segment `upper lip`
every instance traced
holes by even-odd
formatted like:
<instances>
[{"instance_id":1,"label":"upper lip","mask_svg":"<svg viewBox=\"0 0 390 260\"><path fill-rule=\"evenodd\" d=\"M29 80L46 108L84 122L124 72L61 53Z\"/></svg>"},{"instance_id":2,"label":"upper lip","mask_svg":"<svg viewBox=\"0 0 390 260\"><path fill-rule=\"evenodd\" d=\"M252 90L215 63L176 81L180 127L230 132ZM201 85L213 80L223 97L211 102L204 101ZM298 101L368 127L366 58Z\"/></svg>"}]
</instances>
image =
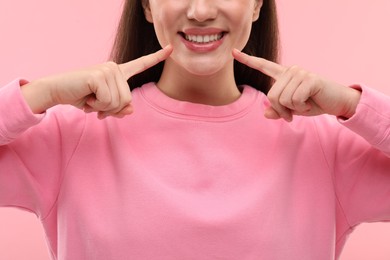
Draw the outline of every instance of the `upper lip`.
<instances>
[{"instance_id":1,"label":"upper lip","mask_svg":"<svg viewBox=\"0 0 390 260\"><path fill-rule=\"evenodd\" d=\"M203 36L204 35L213 35L222 33L226 32L224 30L217 28L210 27L208 28L202 28L196 27L194 28L187 28L184 30L183 31L184 34L189 35L199 35Z\"/></svg>"}]
</instances>

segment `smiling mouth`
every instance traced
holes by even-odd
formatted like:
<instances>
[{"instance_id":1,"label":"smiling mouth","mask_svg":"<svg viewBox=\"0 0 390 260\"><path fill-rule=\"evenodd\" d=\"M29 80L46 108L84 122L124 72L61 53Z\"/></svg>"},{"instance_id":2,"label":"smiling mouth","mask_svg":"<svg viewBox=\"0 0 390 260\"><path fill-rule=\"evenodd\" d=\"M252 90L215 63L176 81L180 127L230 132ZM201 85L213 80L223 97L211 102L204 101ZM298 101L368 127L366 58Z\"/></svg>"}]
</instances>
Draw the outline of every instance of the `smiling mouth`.
<instances>
[{"instance_id":1,"label":"smiling mouth","mask_svg":"<svg viewBox=\"0 0 390 260\"><path fill-rule=\"evenodd\" d=\"M219 34L202 35L190 34L186 34L182 32L178 33L187 41L198 44L206 44L214 42L219 40L222 39L225 34L224 32L218 33Z\"/></svg>"}]
</instances>

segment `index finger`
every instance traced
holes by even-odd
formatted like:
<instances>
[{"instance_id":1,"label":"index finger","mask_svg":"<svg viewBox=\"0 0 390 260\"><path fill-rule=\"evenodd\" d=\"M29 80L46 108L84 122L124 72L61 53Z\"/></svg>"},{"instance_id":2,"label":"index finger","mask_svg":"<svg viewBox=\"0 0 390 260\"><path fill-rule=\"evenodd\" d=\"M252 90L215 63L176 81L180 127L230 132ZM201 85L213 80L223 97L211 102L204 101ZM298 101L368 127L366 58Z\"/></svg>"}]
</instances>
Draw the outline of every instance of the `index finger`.
<instances>
[{"instance_id":1,"label":"index finger","mask_svg":"<svg viewBox=\"0 0 390 260\"><path fill-rule=\"evenodd\" d=\"M137 74L140 73L157 64L169 57L173 50L172 46L170 45L169 45L164 48L156 52L125 63L119 65L120 68L125 78L128 79Z\"/></svg>"},{"instance_id":2,"label":"index finger","mask_svg":"<svg viewBox=\"0 0 390 260\"><path fill-rule=\"evenodd\" d=\"M238 61L254 69L258 70L271 77L274 79L276 79L287 69L281 65L278 64L259 57L251 56L240 51L234 48L233 53L233 57Z\"/></svg>"}]
</instances>

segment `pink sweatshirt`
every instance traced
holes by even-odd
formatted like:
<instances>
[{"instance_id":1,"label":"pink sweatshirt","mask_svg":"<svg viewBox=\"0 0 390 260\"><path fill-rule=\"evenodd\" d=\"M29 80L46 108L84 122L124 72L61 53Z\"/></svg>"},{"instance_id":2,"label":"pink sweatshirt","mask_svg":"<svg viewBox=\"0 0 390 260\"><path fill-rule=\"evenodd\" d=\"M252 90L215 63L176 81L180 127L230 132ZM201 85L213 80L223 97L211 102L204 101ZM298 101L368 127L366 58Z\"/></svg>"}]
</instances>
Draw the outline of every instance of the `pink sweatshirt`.
<instances>
[{"instance_id":1,"label":"pink sweatshirt","mask_svg":"<svg viewBox=\"0 0 390 260\"><path fill-rule=\"evenodd\" d=\"M0 89L0 206L15 207L34 212L42 222L53 259L84 260L126 260L130 259L151 260L265 259L270 260L329 260L338 258L348 235L358 223L390 220L390 99L371 89L363 87L363 94L356 115L344 122L331 116L296 117L292 123L264 119L263 114L265 96L251 87L246 86L240 99L229 105L216 107L174 100L164 95L152 82L133 91L134 114L123 119L108 118L101 121L93 114L85 114L80 110L67 106L58 106L41 115L33 115L21 96L19 80Z\"/></svg>"}]
</instances>

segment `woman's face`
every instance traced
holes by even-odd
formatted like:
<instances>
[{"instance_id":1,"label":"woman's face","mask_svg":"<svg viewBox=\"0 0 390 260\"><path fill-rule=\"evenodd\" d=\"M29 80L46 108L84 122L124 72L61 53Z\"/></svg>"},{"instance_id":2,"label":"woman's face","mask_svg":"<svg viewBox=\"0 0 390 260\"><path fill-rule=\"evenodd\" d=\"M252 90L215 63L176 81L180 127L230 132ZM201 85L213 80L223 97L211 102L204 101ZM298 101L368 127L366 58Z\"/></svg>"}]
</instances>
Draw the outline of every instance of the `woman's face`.
<instances>
[{"instance_id":1,"label":"woman's face","mask_svg":"<svg viewBox=\"0 0 390 260\"><path fill-rule=\"evenodd\" d=\"M211 75L233 63L232 48L243 49L249 38L252 23L258 18L263 0L143 0L146 19L154 25L157 37L161 45L165 46L169 44L173 45L174 51L171 57L175 64L180 66L192 74L197 75Z\"/></svg>"}]
</instances>

